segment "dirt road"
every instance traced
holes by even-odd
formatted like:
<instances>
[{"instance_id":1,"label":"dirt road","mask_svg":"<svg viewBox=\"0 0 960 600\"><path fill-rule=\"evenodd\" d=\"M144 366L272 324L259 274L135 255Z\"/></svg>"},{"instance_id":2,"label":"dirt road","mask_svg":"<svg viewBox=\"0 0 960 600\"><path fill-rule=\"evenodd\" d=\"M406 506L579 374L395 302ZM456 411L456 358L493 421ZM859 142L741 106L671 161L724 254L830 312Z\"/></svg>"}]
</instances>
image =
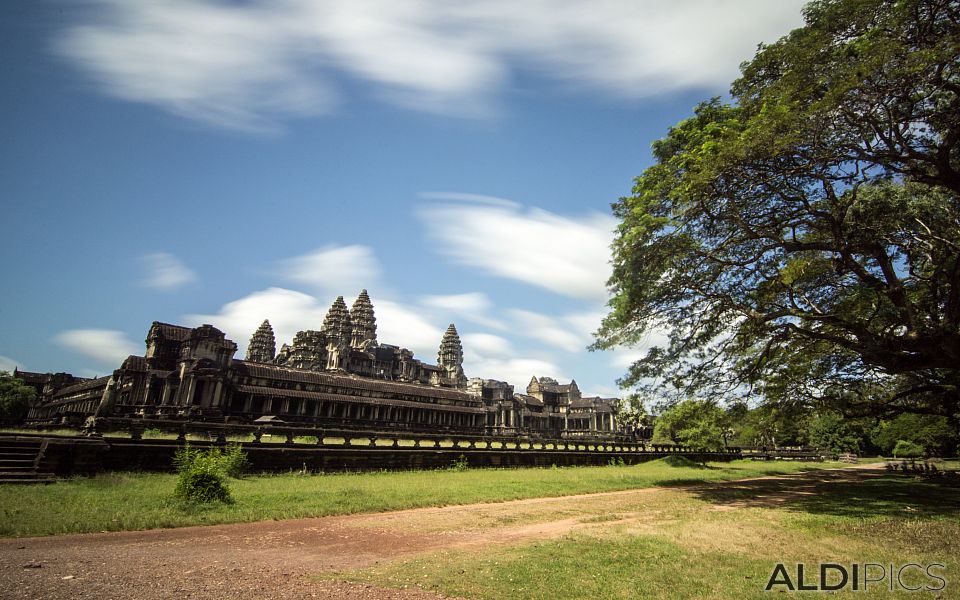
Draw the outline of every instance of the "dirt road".
<instances>
[{"instance_id":1,"label":"dirt road","mask_svg":"<svg viewBox=\"0 0 960 600\"><path fill-rule=\"evenodd\" d=\"M637 512L622 512L623 506L636 506L653 495L735 487L746 492L726 509L756 503L777 504L839 482L849 482L879 475L880 470L870 466L693 486L656 488L574 496L400 511L388 513L159 530L0 540L0 599L57 598L140 599L147 600L173 598L208 599L312 598L407 599L439 598L434 594L417 590L390 590L366 585L310 579L308 575L341 569L362 567L415 554L451 548L478 547L557 537L579 528L607 526L611 523L641 517Z\"/></svg>"}]
</instances>

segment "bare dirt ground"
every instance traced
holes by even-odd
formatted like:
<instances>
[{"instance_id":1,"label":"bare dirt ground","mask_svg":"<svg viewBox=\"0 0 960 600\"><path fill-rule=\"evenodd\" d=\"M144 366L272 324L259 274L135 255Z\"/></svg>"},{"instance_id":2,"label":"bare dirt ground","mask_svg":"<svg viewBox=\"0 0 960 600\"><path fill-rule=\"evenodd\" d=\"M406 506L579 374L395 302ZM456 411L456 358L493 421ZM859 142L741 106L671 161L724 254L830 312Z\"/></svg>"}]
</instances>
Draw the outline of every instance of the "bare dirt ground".
<instances>
[{"instance_id":1,"label":"bare dirt ground","mask_svg":"<svg viewBox=\"0 0 960 600\"><path fill-rule=\"evenodd\" d=\"M394 590L337 581L317 581L308 575L376 564L430 551L555 538L580 528L602 527L640 517L637 509L657 496L692 492L703 497L715 496L717 509L732 510L746 506L778 506L805 495L816 494L837 483L848 483L880 475L882 465L863 465L855 468L830 470L730 482L513 501L410 510L387 513L160 530L0 540L0 599L82 598L115 599L285 599L290 598L435 599L441 596L416 589Z\"/></svg>"}]
</instances>

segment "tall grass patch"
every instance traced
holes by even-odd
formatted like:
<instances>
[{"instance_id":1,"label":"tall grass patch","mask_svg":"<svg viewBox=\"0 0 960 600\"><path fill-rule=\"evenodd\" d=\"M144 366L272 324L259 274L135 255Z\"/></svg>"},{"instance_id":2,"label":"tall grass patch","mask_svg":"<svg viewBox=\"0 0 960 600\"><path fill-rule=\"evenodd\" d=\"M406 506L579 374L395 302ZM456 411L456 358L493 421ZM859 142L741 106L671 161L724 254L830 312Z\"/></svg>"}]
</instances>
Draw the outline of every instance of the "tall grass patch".
<instances>
[{"instance_id":1,"label":"tall grass patch","mask_svg":"<svg viewBox=\"0 0 960 600\"><path fill-rule=\"evenodd\" d=\"M201 511L182 511L170 498L176 483L177 475L126 473L74 478L45 486L0 486L0 536L19 536L141 529L373 512L415 508L622 490L678 483L717 481L822 468L826 463L776 463L737 461L730 463L710 463L707 468L674 467L652 463L627 466L575 467L535 469L478 469L305 475L295 474L250 476L230 482L233 504L213 504Z\"/></svg>"}]
</instances>

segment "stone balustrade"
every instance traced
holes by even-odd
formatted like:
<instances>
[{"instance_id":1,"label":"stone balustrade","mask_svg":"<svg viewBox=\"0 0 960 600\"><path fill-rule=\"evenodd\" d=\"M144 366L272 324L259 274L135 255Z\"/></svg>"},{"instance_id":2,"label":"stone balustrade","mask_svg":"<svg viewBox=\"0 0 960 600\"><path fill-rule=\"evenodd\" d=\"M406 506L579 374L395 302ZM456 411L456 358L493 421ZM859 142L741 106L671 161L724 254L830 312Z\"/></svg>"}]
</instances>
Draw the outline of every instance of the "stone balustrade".
<instances>
[{"instance_id":1,"label":"stone balustrade","mask_svg":"<svg viewBox=\"0 0 960 600\"><path fill-rule=\"evenodd\" d=\"M558 437L509 436L495 434L482 436L447 433L434 433L403 431L379 431L339 428L324 428L302 427L280 424L266 424L254 425L126 418L113 418L92 419L87 426L88 435L128 435L133 440L142 440L147 432L159 438L175 435L176 442L186 443L188 436L217 444L226 444L229 439L254 446L263 445L310 446L320 448L341 447L355 449L369 448L386 449L461 449L475 451L510 451L677 454L702 453L683 446L671 444L651 444L621 435ZM740 449L732 449L722 454L740 454ZM316 441L305 442L311 438Z\"/></svg>"}]
</instances>

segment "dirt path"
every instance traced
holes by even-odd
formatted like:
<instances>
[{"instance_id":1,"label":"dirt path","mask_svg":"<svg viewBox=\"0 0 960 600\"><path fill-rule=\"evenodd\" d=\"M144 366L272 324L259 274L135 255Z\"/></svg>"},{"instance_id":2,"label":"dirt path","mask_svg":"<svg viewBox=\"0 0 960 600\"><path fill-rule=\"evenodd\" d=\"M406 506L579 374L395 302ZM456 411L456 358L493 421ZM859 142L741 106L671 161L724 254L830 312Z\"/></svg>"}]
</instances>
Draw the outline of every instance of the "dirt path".
<instances>
[{"instance_id":1,"label":"dirt path","mask_svg":"<svg viewBox=\"0 0 960 600\"><path fill-rule=\"evenodd\" d=\"M326 571L361 567L433 550L520 542L525 540L555 538L580 528L608 526L613 522L639 518L644 501L656 494L732 492L734 500L716 502L724 510L752 504L779 505L836 483L856 481L882 474L879 465L691 486L643 489L551 498L409 510L386 513L159 530L0 540L0 598L138 598L146 600L169 598L215 599L306 598L414 599L439 598L434 594L417 590L389 590L366 585L308 579L308 575Z\"/></svg>"}]
</instances>

